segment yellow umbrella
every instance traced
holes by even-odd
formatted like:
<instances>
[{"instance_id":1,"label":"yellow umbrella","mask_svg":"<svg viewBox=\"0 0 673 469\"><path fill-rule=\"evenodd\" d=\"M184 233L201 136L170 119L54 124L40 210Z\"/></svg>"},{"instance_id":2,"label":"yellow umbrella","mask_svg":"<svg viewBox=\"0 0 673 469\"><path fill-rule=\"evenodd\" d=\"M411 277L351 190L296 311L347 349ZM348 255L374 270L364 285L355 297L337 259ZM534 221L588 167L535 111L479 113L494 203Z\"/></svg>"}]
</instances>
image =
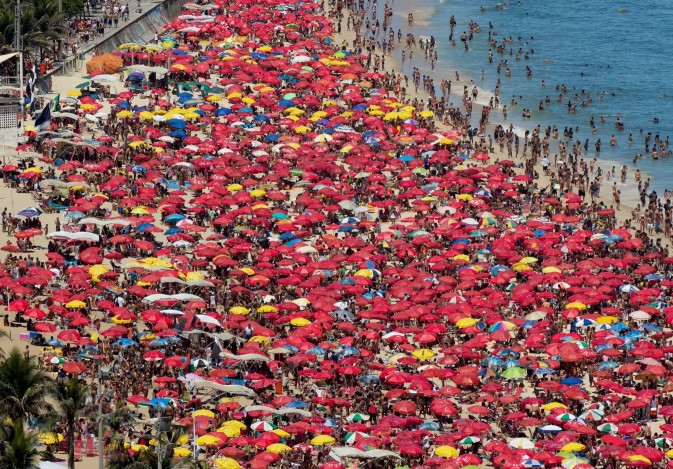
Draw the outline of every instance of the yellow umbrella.
<instances>
[{"instance_id":1,"label":"yellow umbrella","mask_svg":"<svg viewBox=\"0 0 673 469\"><path fill-rule=\"evenodd\" d=\"M232 184L227 187L227 191L229 192L233 192L243 190L243 186L240 184Z\"/></svg>"},{"instance_id":2,"label":"yellow umbrella","mask_svg":"<svg viewBox=\"0 0 673 469\"><path fill-rule=\"evenodd\" d=\"M549 267L544 267L542 270L543 273L561 273L561 270L556 267L552 266L547 266Z\"/></svg>"},{"instance_id":3,"label":"yellow umbrella","mask_svg":"<svg viewBox=\"0 0 673 469\"><path fill-rule=\"evenodd\" d=\"M598 324L614 324L618 322L619 320L617 317L613 316L602 316L595 319Z\"/></svg>"},{"instance_id":4,"label":"yellow umbrella","mask_svg":"<svg viewBox=\"0 0 673 469\"><path fill-rule=\"evenodd\" d=\"M644 456L636 454L627 457L628 461L633 462L639 461L648 464L652 465L652 461L647 458Z\"/></svg>"},{"instance_id":5,"label":"yellow umbrella","mask_svg":"<svg viewBox=\"0 0 673 469\"><path fill-rule=\"evenodd\" d=\"M38 434L37 438L39 443L46 445L52 445L56 444L64 439L63 435L59 433L50 432L48 433L42 433Z\"/></svg>"},{"instance_id":6,"label":"yellow umbrella","mask_svg":"<svg viewBox=\"0 0 673 469\"><path fill-rule=\"evenodd\" d=\"M131 214L144 215L150 214L146 207L142 206L138 206L131 210Z\"/></svg>"},{"instance_id":7,"label":"yellow umbrella","mask_svg":"<svg viewBox=\"0 0 673 469\"><path fill-rule=\"evenodd\" d=\"M35 167L31 167L27 169L23 172L27 172L41 174L42 172L43 171L39 168Z\"/></svg>"},{"instance_id":8,"label":"yellow umbrella","mask_svg":"<svg viewBox=\"0 0 673 469\"><path fill-rule=\"evenodd\" d=\"M181 447L176 447L178 448L174 448L174 456L181 457L188 457L192 455L192 451L187 448Z\"/></svg>"},{"instance_id":9,"label":"yellow umbrella","mask_svg":"<svg viewBox=\"0 0 673 469\"><path fill-rule=\"evenodd\" d=\"M518 261L518 263L525 264L531 264L539 261L537 260L539 259L532 257L524 257L524 258Z\"/></svg>"},{"instance_id":10,"label":"yellow umbrella","mask_svg":"<svg viewBox=\"0 0 673 469\"><path fill-rule=\"evenodd\" d=\"M116 316L114 316L111 321L115 324L131 324L133 320L129 319L120 319Z\"/></svg>"},{"instance_id":11,"label":"yellow umbrella","mask_svg":"<svg viewBox=\"0 0 673 469\"><path fill-rule=\"evenodd\" d=\"M297 327L301 327L306 326L311 324L311 321L307 319L303 318L295 318L290 321L290 324Z\"/></svg>"},{"instance_id":12,"label":"yellow umbrella","mask_svg":"<svg viewBox=\"0 0 673 469\"><path fill-rule=\"evenodd\" d=\"M456 457L458 456L458 452L454 447L444 445L446 446L440 446L436 448L434 454L437 456L447 458L451 458Z\"/></svg>"},{"instance_id":13,"label":"yellow umbrella","mask_svg":"<svg viewBox=\"0 0 673 469\"><path fill-rule=\"evenodd\" d=\"M321 446L333 444L336 440L332 437L328 435L318 435L311 440L310 443L315 446Z\"/></svg>"},{"instance_id":14,"label":"yellow umbrella","mask_svg":"<svg viewBox=\"0 0 673 469\"><path fill-rule=\"evenodd\" d=\"M80 109L86 111L92 111L96 109L96 106L90 103L87 103L80 105Z\"/></svg>"},{"instance_id":15,"label":"yellow umbrella","mask_svg":"<svg viewBox=\"0 0 673 469\"><path fill-rule=\"evenodd\" d=\"M576 301L574 302L573 302L566 304L565 308L567 309L574 308L582 310L586 310L587 308L587 306L580 302Z\"/></svg>"},{"instance_id":16,"label":"yellow umbrella","mask_svg":"<svg viewBox=\"0 0 673 469\"><path fill-rule=\"evenodd\" d=\"M557 408L562 408L567 409L567 406L561 403L557 402L553 402L546 404L542 405L542 407L545 411L549 412L554 409Z\"/></svg>"},{"instance_id":17,"label":"yellow umbrella","mask_svg":"<svg viewBox=\"0 0 673 469\"><path fill-rule=\"evenodd\" d=\"M155 115L151 112L147 111L143 111L138 115L143 119L148 120L152 120L154 116Z\"/></svg>"},{"instance_id":18,"label":"yellow umbrella","mask_svg":"<svg viewBox=\"0 0 673 469\"><path fill-rule=\"evenodd\" d=\"M302 134L304 134L310 131L311 130L309 127L302 125L295 128L295 133Z\"/></svg>"},{"instance_id":19,"label":"yellow umbrella","mask_svg":"<svg viewBox=\"0 0 673 469\"><path fill-rule=\"evenodd\" d=\"M234 420L228 420L223 423L222 426L228 426L240 429L241 430L245 430L248 428L247 427L243 422Z\"/></svg>"},{"instance_id":20,"label":"yellow umbrella","mask_svg":"<svg viewBox=\"0 0 673 469\"><path fill-rule=\"evenodd\" d=\"M586 447L585 445L577 442L572 442L563 446L560 451L565 452L575 452L584 450Z\"/></svg>"},{"instance_id":21,"label":"yellow umbrella","mask_svg":"<svg viewBox=\"0 0 673 469\"><path fill-rule=\"evenodd\" d=\"M221 440L215 436L206 434L196 439L196 444L200 446L208 446L215 445L221 443Z\"/></svg>"},{"instance_id":22,"label":"yellow umbrella","mask_svg":"<svg viewBox=\"0 0 673 469\"><path fill-rule=\"evenodd\" d=\"M424 118L430 118L434 116L434 112L432 111L422 111L421 113L420 111L420 116Z\"/></svg>"},{"instance_id":23,"label":"yellow umbrella","mask_svg":"<svg viewBox=\"0 0 673 469\"><path fill-rule=\"evenodd\" d=\"M354 276L356 276L368 278L373 278L374 274L374 272L370 269L361 269L356 272L355 272Z\"/></svg>"},{"instance_id":24,"label":"yellow umbrella","mask_svg":"<svg viewBox=\"0 0 673 469\"><path fill-rule=\"evenodd\" d=\"M512 270L513 270L517 272L521 272L525 271L534 270L529 266L530 265L517 263L512 266Z\"/></svg>"},{"instance_id":25,"label":"yellow umbrella","mask_svg":"<svg viewBox=\"0 0 673 469\"><path fill-rule=\"evenodd\" d=\"M455 197L459 200L464 201L471 201L473 198L473 196L469 194L463 193L465 194L459 194Z\"/></svg>"},{"instance_id":26,"label":"yellow umbrella","mask_svg":"<svg viewBox=\"0 0 673 469\"><path fill-rule=\"evenodd\" d=\"M264 305L255 310L259 313L275 313L279 310L277 308L271 305Z\"/></svg>"},{"instance_id":27,"label":"yellow umbrella","mask_svg":"<svg viewBox=\"0 0 673 469\"><path fill-rule=\"evenodd\" d=\"M67 93L68 96L75 98L82 96L82 94L80 90L72 89L74 90L69 90Z\"/></svg>"},{"instance_id":28,"label":"yellow umbrella","mask_svg":"<svg viewBox=\"0 0 673 469\"><path fill-rule=\"evenodd\" d=\"M94 277L97 277L106 273L110 271L110 268L104 265L100 264L97 264L92 266L88 269L88 273Z\"/></svg>"},{"instance_id":29,"label":"yellow umbrella","mask_svg":"<svg viewBox=\"0 0 673 469\"><path fill-rule=\"evenodd\" d=\"M66 303L65 307L69 309L77 309L86 307L86 303L80 300L74 300L67 303Z\"/></svg>"},{"instance_id":30,"label":"yellow umbrella","mask_svg":"<svg viewBox=\"0 0 673 469\"><path fill-rule=\"evenodd\" d=\"M132 117L133 115L133 113L127 110L122 110L116 114L117 117L122 119Z\"/></svg>"},{"instance_id":31,"label":"yellow umbrella","mask_svg":"<svg viewBox=\"0 0 673 469\"><path fill-rule=\"evenodd\" d=\"M468 317L464 318L462 318L458 321L456 322L456 326L461 329L473 326L477 324L478 320L474 318Z\"/></svg>"},{"instance_id":32,"label":"yellow umbrella","mask_svg":"<svg viewBox=\"0 0 673 469\"><path fill-rule=\"evenodd\" d=\"M230 308L229 312L230 314L243 315L247 315L251 312L250 311L249 309L242 306L235 306L231 308Z\"/></svg>"},{"instance_id":33,"label":"yellow umbrella","mask_svg":"<svg viewBox=\"0 0 673 469\"><path fill-rule=\"evenodd\" d=\"M240 270L250 276L254 275L255 273L255 272L252 268L248 267L244 267L240 269Z\"/></svg>"},{"instance_id":34,"label":"yellow umbrella","mask_svg":"<svg viewBox=\"0 0 673 469\"><path fill-rule=\"evenodd\" d=\"M270 338L268 337L257 335L258 336L253 336L247 341L250 342L254 342L259 343L266 344L271 342Z\"/></svg>"},{"instance_id":35,"label":"yellow umbrella","mask_svg":"<svg viewBox=\"0 0 673 469\"><path fill-rule=\"evenodd\" d=\"M219 469L241 469L240 464L234 459L227 457L222 457L215 459L215 466Z\"/></svg>"},{"instance_id":36,"label":"yellow umbrella","mask_svg":"<svg viewBox=\"0 0 673 469\"><path fill-rule=\"evenodd\" d=\"M277 454L279 454L283 452L290 451L293 449L287 445L280 443L275 443L270 445L265 449L268 451Z\"/></svg>"},{"instance_id":37,"label":"yellow umbrella","mask_svg":"<svg viewBox=\"0 0 673 469\"><path fill-rule=\"evenodd\" d=\"M208 409L201 409L194 411L192 414L193 417L201 416L205 416L210 418L214 418L215 416L214 412Z\"/></svg>"},{"instance_id":38,"label":"yellow umbrella","mask_svg":"<svg viewBox=\"0 0 673 469\"><path fill-rule=\"evenodd\" d=\"M254 198L260 198L266 195L266 191L262 189L257 189L250 192L250 196Z\"/></svg>"},{"instance_id":39,"label":"yellow umbrella","mask_svg":"<svg viewBox=\"0 0 673 469\"><path fill-rule=\"evenodd\" d=\"M460 255L456 255L451 259L456 260L470 261L470 257L464 254L458 254Z\"/></svg>"},{"instance_id":40,"label":"yellow umbrella","mask_svg":"<svg viewBox=\"0 0 673 469\"><path fill-rule=\"evenodd\" d=\"M291 436L291 434L281 429L275 429L270 432L274 433L282 438L287 438Z\"/></svg>"},{"instance_id":41,"label":"yellow umbrella","mask_svg":"<svg viewBox=\"0 0 673 469\"><path fill-rule=\"evenodd\" d=\"M431 350L427 349L417 349L412 352L412 356L420 360L428 360L434 357L436 353Z\"/></svg>"},{"instance_id":42,"label":"yellow umbrella","mask_svg":"<svg viewBox=\"0 0 673 469\"><path fill-rule=\"evenodd\" d=\"M240 435L241 431L239 428L231 426L223 426L217 429L217 431L225 434L228 438L232 438L236 437Z\"/></svg>"}]
</instances>

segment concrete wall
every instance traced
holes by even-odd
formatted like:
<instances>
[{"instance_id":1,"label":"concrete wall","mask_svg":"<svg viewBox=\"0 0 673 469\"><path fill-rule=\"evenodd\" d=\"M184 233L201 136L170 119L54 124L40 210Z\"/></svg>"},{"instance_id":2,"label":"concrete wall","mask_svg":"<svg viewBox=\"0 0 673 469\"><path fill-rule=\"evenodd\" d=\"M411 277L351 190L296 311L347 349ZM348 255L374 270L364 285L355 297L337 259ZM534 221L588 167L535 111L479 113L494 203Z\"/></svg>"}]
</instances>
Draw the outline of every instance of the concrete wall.
<instances>
[{"instance_id":1,"label":"concrete wall","mask_svg":"<svg viewBox=\"0 0 673 469\"><path fill-rule=\"evenodd\" d=\"M116 51L118 46L125 43L146 43L153 39L155 32L161 33L164 25L180 14L182 0L165 0L164 2L158 3L148 10L143 12L140 17L120 29L110 36L104 39L99 43L81 51L85 53L97 46L99 53ZM128 2L132 7L135 2Z\"/></svg>"}]
</instances>

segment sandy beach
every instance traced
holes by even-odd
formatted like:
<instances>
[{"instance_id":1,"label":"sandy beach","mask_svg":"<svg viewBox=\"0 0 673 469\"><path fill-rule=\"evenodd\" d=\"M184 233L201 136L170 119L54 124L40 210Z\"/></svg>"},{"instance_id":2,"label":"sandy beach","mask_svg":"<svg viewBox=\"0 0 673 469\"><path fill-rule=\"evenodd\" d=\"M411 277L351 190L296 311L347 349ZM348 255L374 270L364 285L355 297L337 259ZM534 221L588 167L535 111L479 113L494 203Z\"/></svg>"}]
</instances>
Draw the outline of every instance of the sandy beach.
<instances>
[{"instance_id":1,"label":"sandy beach","mask_svg":"<svg viewBox=\"0 0 673 469\"><path fill-rule=\"evenodd\" d=\"M67 110L78 113L76 124L54 119L55 127L77 129L78 138L99 142L55 169L64 147L58 144L53 155L41 140L30 144L43 154L25 165L84 188L65 190L68 210L38 215L43 233L32 237L30 252L2 253L6 265L18 267L12 283L29 274L24 261L57 271L26 293L8 295L8 302L23 298L34 307L49 311L55 334L71 330L77 333L68 361L86 360L84 383L94 385L95 360L80 357L78 339L92 339L106 364L116 366L105 411L119 403L146 419L168 406L179 425L196 432L199 411L199 437L212 436L216 442L193 444L189 431L180 445L187 459L198 446L198 459L213 467L358 467L347 451L387 451L379 467L527 467L523 462L538 458L551 468L571 458L580 465L632 463L635 450L661 436L670 399L663 390L669 371L659 372L669 358L667 238L659 250L644 232L634 236L623 227L640 201L631 173L620 183L621 205L616 207L610 183L603 181L599 197L582 199L569 174L581 171L568 157L567 173L544 169L541 156L511 157L497 142L485 144L497 126L509 127L500 110L490 110L482 144L467 135L468 122L452 118L432 121L439 106L422 87L377 94L374 84L393 85L388 74L406 71L394 50L380 69L366 70L356 55L356 34L349 25L359 17L344 9L340 33L334 32L317 4L307 13L276 12L272 3L253 6L222 2L215 6L188 6L148 50L148 61L171 55L169 89L157 91L161 78L131 94L129 82L111 73L109 98L73 95L79 84L92 79L84 72L53 79L53 93L74 97ZM599 420L630 411L607 435L621 434L621 425L634 425L626 456L599 455ZM26 348L57 380L60 365L45 364L55 349L28 343L25 327L2 327L1 349ZM40 204L51 189L25 190L26 181L14 189L6 182L1 194L10 216ZM248 398L214 394L193 384L200 381L247 388ZM46 233L83 231L101 237L89 245ZM193 20L214 8L227 34ZM145 444L142 422L128 426L127 446ZM621 369L629 364L662 380L637 379ZM149 341L181 336L191 331L199 337L151 346ZM96 468L98 459L84 454L75 467ZM614 368L603 369L605 345L613 351ZM18 244L15 235L1 232L0 246ZM423 68L422 49L415 45L413 66ZM132 395L144 404L154 399L167 399L150 407L129 403ZM84 105L93 103L99 119L87 119ZM248 26L259 16L270 24L253 31ZM14 165L27 154L18 151L3 162ZM588 177L609 169L599 160ZM472 116L485 115L484 106L472 105ZM559 425L552 435L541 430L546 424ZM257 425L232 430L232 421ZM563 412L544 407L558 400ZM301 45L295 28L310 37ZM24 311L6 311L12 322ZM73 318L83 319L82 326L68 326ZM199 80L210 90L199 95ZM468 83L454 82L454 93ZM67 307L80 299L85 307Z\"/></svg>"}]
</instances>

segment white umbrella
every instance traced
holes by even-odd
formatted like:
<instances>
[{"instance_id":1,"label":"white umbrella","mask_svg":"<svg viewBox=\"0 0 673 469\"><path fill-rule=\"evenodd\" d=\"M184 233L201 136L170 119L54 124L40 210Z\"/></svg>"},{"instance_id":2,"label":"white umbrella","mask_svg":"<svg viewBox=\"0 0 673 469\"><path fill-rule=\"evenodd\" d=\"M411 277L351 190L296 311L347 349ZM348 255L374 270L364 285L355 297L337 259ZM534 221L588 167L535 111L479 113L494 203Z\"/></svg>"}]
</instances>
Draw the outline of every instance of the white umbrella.
<instances>
[{"instance_id":1,"label":"white umbrella","mask_svg":"<svg viewBox=\"0 0 673 469\"><path fill-rule=\"evenodd\" d=\"M535 448L535 444L529 439L525 438L514 438L508 443L510 447L517 449L531 449Z\"/></svg>"}]
</instances>

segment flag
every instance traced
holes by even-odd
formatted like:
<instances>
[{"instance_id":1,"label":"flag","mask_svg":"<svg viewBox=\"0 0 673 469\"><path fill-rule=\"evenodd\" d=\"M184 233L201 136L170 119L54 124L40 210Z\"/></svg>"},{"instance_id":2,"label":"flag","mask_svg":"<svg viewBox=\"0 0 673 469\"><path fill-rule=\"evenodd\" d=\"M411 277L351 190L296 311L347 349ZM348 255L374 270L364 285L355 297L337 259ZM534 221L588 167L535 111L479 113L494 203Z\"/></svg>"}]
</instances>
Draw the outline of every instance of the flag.
<instances>
[{"instance_id":1,"label":"flag","mask_svg":"<svg viewBox=\"0 0 673 469\"><path fill-rule=\"evenodd\" d=\"M28 77L26 88L26 104L32 104L35 98L34 92L35 86L37 79L37 71L36 66L34 63L32 67L28 73Z\"/></svg>"},{"instance_id":2,"label":"flag","mask_svg":"<svg viewBox=\"0 0 673 469\"><path fill-rule=\"evenodd\" d=\"M52 112L59 112L60 110L60 94L58 94L54 99L52 103L53 103L52 108Z\"/></svg>"},{"instance_id":3,"label":"flag","mask_svg":"<svg viewBox=\"0 0 673 469\"><path fill-rule=\"evenodd\" d=\"M48 103L38 116L34 123L35 127L38 127L50 122L51 116L51 103Z\"/></svg>"}]
</instances>

